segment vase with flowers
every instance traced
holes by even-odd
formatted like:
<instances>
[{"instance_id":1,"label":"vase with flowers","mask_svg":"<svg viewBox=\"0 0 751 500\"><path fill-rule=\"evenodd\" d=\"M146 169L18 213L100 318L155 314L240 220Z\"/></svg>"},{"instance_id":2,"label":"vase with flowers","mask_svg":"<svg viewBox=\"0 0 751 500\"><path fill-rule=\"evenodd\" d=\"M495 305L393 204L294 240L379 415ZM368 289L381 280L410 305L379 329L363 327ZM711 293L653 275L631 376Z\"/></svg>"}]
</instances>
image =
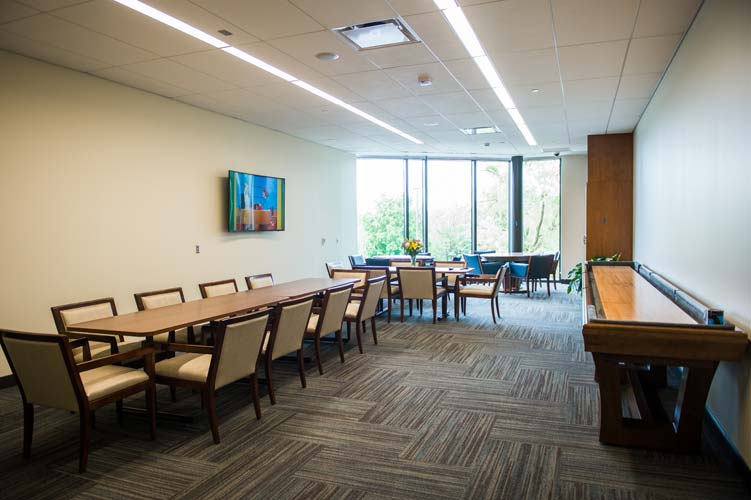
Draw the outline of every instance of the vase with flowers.
<instances>
[{"instance_id":1,"label":"vase with flowers","mask_svg":"<svg viewBox=\"0 0 751 500\"><path fill-rule=\"evenodd\" d=\"M418 253L423 249L423 245L421 241L417 239L407 239L403 242L402 246L406 254L410 256L412 267L416 266L416 261Z\"/></svg>"}]
</instances>

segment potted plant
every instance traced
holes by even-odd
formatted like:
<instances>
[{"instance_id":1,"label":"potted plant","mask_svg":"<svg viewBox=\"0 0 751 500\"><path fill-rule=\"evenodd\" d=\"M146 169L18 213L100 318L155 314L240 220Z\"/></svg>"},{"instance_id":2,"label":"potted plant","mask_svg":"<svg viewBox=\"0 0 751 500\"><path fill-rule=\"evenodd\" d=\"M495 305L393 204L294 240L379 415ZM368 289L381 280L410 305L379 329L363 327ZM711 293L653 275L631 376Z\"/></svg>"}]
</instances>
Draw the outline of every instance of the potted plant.
<instances>
[{"instance_id":1,"label":"potted plant","mask_svg":"<svg viewBox=\"0 0 751 500\"><path fill-rule=\"evenodd\" d=\"M579 263L567 273L569 282L567 290L569 294L575 291L580 294L582 289L582 282L583 264ZM591 261L600 262L616 261L620 261L620 252L610 257L595 257L589 260Z\"/></svg>"}]
</instances>

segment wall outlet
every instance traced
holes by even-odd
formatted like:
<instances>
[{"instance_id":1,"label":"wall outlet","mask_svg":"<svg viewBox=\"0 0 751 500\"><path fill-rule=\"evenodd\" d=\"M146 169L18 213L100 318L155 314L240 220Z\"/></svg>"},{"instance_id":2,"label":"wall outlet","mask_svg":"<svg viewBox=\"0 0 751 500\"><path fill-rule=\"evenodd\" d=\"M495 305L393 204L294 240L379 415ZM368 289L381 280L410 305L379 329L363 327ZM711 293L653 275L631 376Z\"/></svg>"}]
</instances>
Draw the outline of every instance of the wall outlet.
<instances>
[{"instance_id":1,"label":"wall outlet","mask_svg":"<svg viewBox=\"0 0 751 500\"><path fill-rule=\"evenodd\" d=\"M195 245L195 252L196 254L200 254L200 245Z\"/></svg>"}]
</instances>

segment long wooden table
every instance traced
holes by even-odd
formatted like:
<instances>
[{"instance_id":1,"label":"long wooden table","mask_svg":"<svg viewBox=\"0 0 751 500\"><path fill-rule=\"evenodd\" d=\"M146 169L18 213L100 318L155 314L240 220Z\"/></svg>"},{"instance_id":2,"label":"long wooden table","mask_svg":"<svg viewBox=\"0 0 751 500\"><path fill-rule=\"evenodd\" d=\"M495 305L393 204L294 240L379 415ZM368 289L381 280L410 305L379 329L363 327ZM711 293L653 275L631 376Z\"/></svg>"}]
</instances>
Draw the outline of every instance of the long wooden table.
<instances>
[{"instance_id":1,"label":"long wooden table","mask_svg":"<svg viewBox=\"0 0 751 500\"><path fill-rule=\"evenodd\" d=\"M600 441L611 444L684 452L700 451L701 431L707 396L718 362L741 360L748 344L747 335L721 319L713 325L714 312L652 271L636 263L609 263L589 262L584 267L583 336L586 350L593 355L600 392ZM680 367L680 383L674 404L669 396L675 392L667 389L667 367Z\"/></svg>"}]
</instances>

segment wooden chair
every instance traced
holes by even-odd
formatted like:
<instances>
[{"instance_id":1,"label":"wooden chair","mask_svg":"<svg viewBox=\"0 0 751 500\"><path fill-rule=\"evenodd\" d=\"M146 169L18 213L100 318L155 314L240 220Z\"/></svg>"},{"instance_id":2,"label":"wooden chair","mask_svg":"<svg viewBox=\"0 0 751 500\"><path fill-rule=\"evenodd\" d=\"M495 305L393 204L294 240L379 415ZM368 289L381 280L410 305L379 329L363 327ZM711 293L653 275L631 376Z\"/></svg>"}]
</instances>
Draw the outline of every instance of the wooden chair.
<instances>
[{"instance_id":1,"label":"wooden chair","mask_svg":"<svg viewBox=\"0 0 751 500\"><path fill-rule=\"evenodd\" d=\"M434 261L434 267L457 268L461 268L466 267L466 263L463 261ZM450 293L453 292L455 283L459 275L455 274L447 274L446 279L447 289Z\"/></svg>"},{"instance_id":2,"label":"wooden chair","mask_svg":"<svg viewBox=\"0 0 751 500\"><path fill-rule=\"evenodd\" d=\"M508 268L505 266L499 268L495 275L466 275L459 278L455 284L455 319L459 321L459 314L460 304L466 315L466 298L490 299L491 311L494 324L496 324L496 311L499 319L500 318L499 295L502 289L502 283Z\"/></svg>"},{"instance_id":3,"label":"wooden chair","mask_svg":"<svg viewBox=\"0 0 751 500\"><path fill-rule=\"evenodd\" d=\"M110 297L51 307L51 311L58 333L73 338L86 338L90 340L90 354L93 359L138 349L142 346L142 340L126 341L123 335L115 335L79 332L72 332L68 330L68 325L99 319L117 316L117 310L113 298ZM88 359L81 348L77 347L73 350L75 362L80 362Z\"/></svg>"},{"instance_id":4,"label":"wooden chair","mask_svg":"<svg viewBox=\"0 0 751 500\"><path fill-rule=\"evenodd\" d=\"M188 353L155 363L156 383L187 387L200 391L204 407L207 409L213 440L217 445L220 441L216 408L216 390L240 379L249 378L256 418L261 419L261 412L256 367L264 341L269 314L269 310L264 310L248 315L235 317L212 323L215 337L213 346L178 344L168 344L168 351Z\"/></svg>"},{"instance_id":5,"label":"wooden chair","mask_svg":"<svg viewBox=\"0 0 751 500\"><path fill-rule=\"evenodd\" d=\"M273 277L271 273L265 273L245 277L246 284L249 290L258 289L275 285Z\"/></svg>"},{"instance_id":6,"label":"wooden chair","mask_svg":"<svg viewBox=\"0 0 751 500\"><path fill-rule=\"evenodd\" d=\"M83 473L86 469L95 409L145 390L151 440L155 437L154 349L150 347L120 353L76 364L72 347L88 349L88 339L82 338L70 340L65 335L39 334L0 330L0 343L9 364L22 398L24 414L23 458L30 459L34 420L34 404L80 413L79 471ZM141 358L146 370L136 369L114 365L122 362Z\"/></svg>"},{"instance_id":7,"label":"wooden chair","mask_svg":"<svg viewBox=\"0 0 751 500\"><path fill-rule=\"evenodd\" d=\"M380 298L386 300L387 314L387 322L390 323L392 315L392 303L399 295L399 287L388 266L380 266L370 265L368 266L355 266L354 270L365 271L368 273L368 278L384 276L387 278L387 285L384 286Z\"/></svg>"},{"instance_id":8,"label":"wooden chair","mask_svg":"<svg viewBox=\"0 0 751 500\"><path fill-rule=\"evenodd\" d=\"M272 369L272 362L280 357L295 353L297 357L298 369L302 387L306 387L305 371L302 351L304 337L310 317L314 300L314 296L309 296L290 300L280 303L277 307L276 313L271 332L262 350L262 361L265 366L266 378L271 404L275 404L276 402L273 384Z\"/></svg>"},{"instance_id":9,"label":"wooden chair","mask_svg":"<svg viewBox=\"0 0 751 500\"><path fill-rule=\"evenodd\" d=\"M560 259L560 251L557 251L554 255L550 272L550 276L552 277L552 282L554 287L557 291L557 279L556 274Z\"/></svg>"},{"instance_id":10,"label":"wooden chair","mask_svg":"<svg viewBox=\"0 0 751 500\"><path fill-rule=\"evenodd\" d=\"M354 270L347 270L333 269L331 277L335 279L357 279L358 281L354 283L354 292L357 294L352 298L359 298L359 294L365 286L368 278L367 272L365 271L353 269Z\"/></svg>"},{"instance_id":11,"label":"wooden chair","mask_svg":"<svg viewBox=\"0 0 751 500\"><path fill-rule=\"evenodd\" d=\"M388 279L384 276L367 279L363 294L360 300L350 302L346 309L344 318L347 323L347 333L349 338L351 331L351 324L355 322L356 328L356 334L359 352L363 353L362 341L361 337L362 333L366 331L366 321L370 320L373 334L374 344L378 345L375 318L377 305L381 297L383 289L386 285Z\"/></svg>"},{"instance_id":12,"label":"wooden chair","mask_svg":"<svg viewBox=\"0 0 751 500\"><path fill-rule=\"evenodd\" d=\"M351 285L343 285L326 290L320 308L314 308L309 320L305 333L305 338L314 339L317 366L320 374L324 374L321 361L320 342L321 338L331 334L335 334L338 344L341 362L344 363L344 353L342 341L341 329L353 286Z\"/></svg>"},{"instance_id":13,"label":"wooden chair","mask_svg":"<svg viewBox=\"0 0 751 500\"><path fill-rule=\"evenodd\" d=\"M411 264L411 260L407 257L406 259L401 258L397 259L390 259L389 264L392 267L416 267ZM426 261L422 260L416 260L416 266L419 267L424 267Z\"/></svg>"},{"instance_id":14,"label":"wooden chair","mask_svg":"<svg viewBox=\"0 0 751 500\"><path fill-rule=\"evenodd\" d=\"M436 276L434 267L399 267L397 269L400 291L400 321L404 322L404 300L408 298L410 307L410 316L412 313L412 300L416 298L419 302L420 311L422 312L422 300L426 299L431 300L433 309L433 323L436 324L437 314L437 299L440 297L445 301L447 297L447 292L445 286L445 282L441 285L436 285Z\"/></svg>"},{"instance_id":15,"label":"wooden chair","mask_svg":"<svg viewBox=\"0 0 751 500\"><path fill-rule=\"evenodd\" d=\"M199 288L202 298L209 298L217 296L226 295L239 292L235 279L226 279L223 280L199 284Z\"/></svg>"},{"instance_id":16,"label":"wooden chair","mask_svg":"<svg viewBox=\"0 0 751 500\"><path fill-rule=\"evenodd\" d=\"M345 269L344 264L340 261L333 261L331 262L326 262L325 264L328 276L333 277L332 275L332 271L336 269Z\"/></svg>"},{"instance_id":17,"label":"wooden chair","mask_svg":"<svg viewBox=\"0 0 751 500\"><path fill-rule=\"evenodd\" d=\"M141 311L153 309L177 304L184 303L185 299L183 291L181 287L138 293L134 294L137 309ZM178 330L153 336L153 341L157 343L170 343L195 344L195 336L193 326Z\"/></svg>"}]
</instances>

